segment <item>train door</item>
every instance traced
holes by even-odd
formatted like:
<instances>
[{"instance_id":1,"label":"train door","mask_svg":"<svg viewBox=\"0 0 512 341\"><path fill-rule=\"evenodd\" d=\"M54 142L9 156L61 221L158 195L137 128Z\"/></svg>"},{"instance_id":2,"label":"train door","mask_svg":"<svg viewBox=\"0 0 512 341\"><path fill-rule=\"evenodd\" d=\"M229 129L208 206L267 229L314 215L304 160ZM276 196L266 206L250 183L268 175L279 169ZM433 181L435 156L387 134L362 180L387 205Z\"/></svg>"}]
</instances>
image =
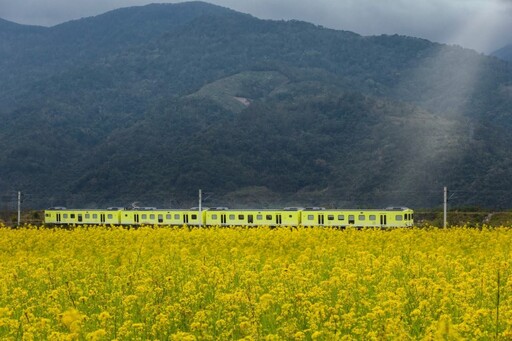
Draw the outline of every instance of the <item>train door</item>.
<instances>
[{"instance_id":1,"label":"train door","mask_svg":"<svg viewBox=\"0 0 512 341\"><path fill-rule=\"evenodd\" d=\"M380 216L380 225L383 226L387 225L387 216L383 214L381 215Z\"/></svg>"},{"instance_id":2,"label":"train door","mask_svg":"<svg viewBox=\"0 0 512 341\"><path fill-rule=\"evenodd\" d=\"M281 214L277 214L276 217L276 223L277 225L281 225L282 223L282 216Z\"/></svg>"},{"instance_id":3,"label":"train door","mask_svg":"<svg viewBox=\"0 0 512 341\"><path fill-rule=\"evenodd\" d=\"M139 221L139 214L134 214L134 223L137 223L138 225Z\"/></svg>"},{"instance_id":4,"label":"train door","mask_svg":"<svg viewBox=\"0 0 512 341\"><path fill-rule=\"evenodd\" d=\"M184 214L183 218L184 220L184 224L188 224L189 222L189 216L188 214Z\"/></svg>"},{"instance_id":5,"label":"train door","mask_svg":"<svg viewBox=\"0 0 512 341\"><path fill-rule=\"evenodd\" d=\"M253 224L253 215L248 215L248 224Z\"/></svg>"},{"instance_id":6,"label":"train door","mask_svg":"<svg viewBox=\"0 0 512 341\"><path fill-rule=\"evenodd\" d=\"M324 214L318 214L318 225L324 225Z\"/></svg>"},{"instance_id":7,"label":"train door","mask_svg":"<svg viewBox=\"0 0 512 341\"><path fill-rule=\"evenodd\" d=\"M221 225L225 225L226 223L226 214L221 214Z\"/></svg>"},{"instance_id":8,"label":"train door","mask_svg":"<svg viewBox=\"0 0 512 341\"><path fill-rule=\"evenodd\" d=\"M60 223L61 221L61 214L59 213L56 214L56 219L57 223Z\"/></svg>"},{"instance_id":9,"label":"train door","mask_svg":"<svg viewBox=\"0 0 512 341\"><path fill-rule=\"evenodd\" d=\"M105 223L105 214L100 214L100 221L101 223Z\"/></svg>"}]
</instances>

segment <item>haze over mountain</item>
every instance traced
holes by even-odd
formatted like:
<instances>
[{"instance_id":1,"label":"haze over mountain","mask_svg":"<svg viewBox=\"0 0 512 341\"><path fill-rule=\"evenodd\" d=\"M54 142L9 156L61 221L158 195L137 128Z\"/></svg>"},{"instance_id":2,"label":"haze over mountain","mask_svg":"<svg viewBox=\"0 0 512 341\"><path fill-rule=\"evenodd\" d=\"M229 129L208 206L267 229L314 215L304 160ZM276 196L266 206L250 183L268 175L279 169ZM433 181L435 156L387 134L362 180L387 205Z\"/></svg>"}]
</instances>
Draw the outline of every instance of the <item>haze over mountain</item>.
<instances>
[{"instance_id":1,"label":"haze over mountain","mask_svg":"<svg viewBox=\"0 0 512 341\"><path fill-rule=\"evenodd\" d=\"M200 2L125 8L47 28L0 21L0 145L0 192L19 190L31 193L30 204L36 207L59 205L81 207L124 205L134 201L158 207L192 203L199 188L213 193L205 205L253 206L310 205L357 207L400 205L415 207L437 206L442 198L442 186L457 190L452 204L510 208L512 179L511 124L512 68L510 63L469 50L405 36L361 36L352 32L332 30L297 21L270 21Z\"/></svg>"},{"instance_id":2,"label":"haze over mountain","mask_svg":"<svg viewBox=\"0 0 512 341\"><path fill-rule=\"evenodd\" d=\"M509 44L493 52L491 55L502 59L507 61L512 62L512 44Z\"/></svg>"}]
</instances>

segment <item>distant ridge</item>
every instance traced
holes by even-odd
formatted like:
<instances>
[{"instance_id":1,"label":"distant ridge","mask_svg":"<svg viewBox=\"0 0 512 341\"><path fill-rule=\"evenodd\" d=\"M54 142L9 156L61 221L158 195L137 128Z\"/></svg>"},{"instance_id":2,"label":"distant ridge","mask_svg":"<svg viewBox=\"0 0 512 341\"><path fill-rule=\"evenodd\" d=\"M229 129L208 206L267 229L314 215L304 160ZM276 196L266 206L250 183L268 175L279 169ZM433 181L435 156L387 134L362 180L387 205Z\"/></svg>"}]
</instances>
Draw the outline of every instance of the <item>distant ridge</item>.
<instances>
[{"instance_id":1,"label":"distant ridge","mask_svg":"<svg viewBox=\"0 0 512 341\"><path fill-rule=\"evenodd\" d=\"M131 27L138 26L132 24L145 24L149 21L154 23L156 28L160 27L164 23L170 27L181 25L197 17L217 15L229 13L237 13L234 11L220 6L198 1L193 2L161 4L150 4L142 6L136 6L117 9L96 16L69 21L55 26L55 28L74 26L81 24L93 25L99 22L104 23L109 22L114 27Z\"/></svg>"},{"instance_id":2,"label":"distant ridge","mask_svg":"<svg viewBox=\"0 0 512 341\"><path fill-rule=\"evenodd\" d=\"M40 31L45 29L45 27L32 25L26 25L20 24L0 18L0 34L13 33L19 33L35 31Z\"/></svg>"},{"instance_id":3,"label":"distant ridge","mask_svg":"<svg viewBox=\"0 0 512 341\"><path fill-rule=\"evenodd\" d=\"M499 49L491 54L491 55L507 61L512 61L512 44L509 44L503 47L504 48Z\"/></svg>"}]
</instances>

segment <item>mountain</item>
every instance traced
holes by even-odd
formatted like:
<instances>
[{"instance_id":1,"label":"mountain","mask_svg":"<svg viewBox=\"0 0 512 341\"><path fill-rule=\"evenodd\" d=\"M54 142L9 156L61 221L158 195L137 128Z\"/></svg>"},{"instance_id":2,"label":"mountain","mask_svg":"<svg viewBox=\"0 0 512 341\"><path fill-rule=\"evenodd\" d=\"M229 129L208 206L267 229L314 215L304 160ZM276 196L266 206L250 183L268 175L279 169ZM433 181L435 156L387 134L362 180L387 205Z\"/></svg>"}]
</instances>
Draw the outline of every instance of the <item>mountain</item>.
<instances>
[{"instance_id":1,"label":"mountain","mask_svg":"<svg viewBox=\"0 0 512 341\"><path fill-rule=\"evenodd\" d=\"M509 44L493 52L491 55L504 60L508 61L512 61L512 44Z\"/></svg>"},{"instance_id":2,"label":"mountain","mask_svg":"<svg viewBox=\"0 0 512 341\"><path fill-rule=\"evenodd\" d=\"M0 21L0 146L0 194L18 190L31 194L25 204L38 208L48 206L98 207L128 204L137 201L144 205L161 207L193 205L199 188L208 193L205 206L276 207L283 205L319 205L345 207L378 207L394 205L429 207L441 204L443 185L454 191L451 195L451 205L473 205L502 208L510 206L512 178L511 126L512 90L512 68L509 63L468 50L406 36L361 36L352 32L328 29L299 21L268 21L202 2L191 2L126 8L44 29Z\"/></svg>"}]
</instances>

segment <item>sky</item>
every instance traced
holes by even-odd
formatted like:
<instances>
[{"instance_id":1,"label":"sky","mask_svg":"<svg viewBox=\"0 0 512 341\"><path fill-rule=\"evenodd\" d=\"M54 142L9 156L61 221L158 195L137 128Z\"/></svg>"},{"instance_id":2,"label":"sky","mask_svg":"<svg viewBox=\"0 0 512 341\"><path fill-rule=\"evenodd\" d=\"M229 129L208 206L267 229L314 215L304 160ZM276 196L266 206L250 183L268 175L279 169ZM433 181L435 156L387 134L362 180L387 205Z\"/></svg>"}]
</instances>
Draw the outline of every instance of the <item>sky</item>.
<instances>
[{"instance_id":1,"label":"sky","mask_svg":"<svg viewBox=\"0 0 512 341\"><path fill-rule=\"evenodd\" d=\"M329 28L347 30L364 35L397 34L424 38L432 41L463 46L485 53L489 53L512 42L512 0L314 0L209 0L208 2L226 7L264 19L293 19L306 21ZM67 21L100 14L117 8L149 4L150 0L0 0L0 18L24 24L51 26ZM162 1L152 1L174 3L182 1Z\"/></svg>"}]
</instances>

